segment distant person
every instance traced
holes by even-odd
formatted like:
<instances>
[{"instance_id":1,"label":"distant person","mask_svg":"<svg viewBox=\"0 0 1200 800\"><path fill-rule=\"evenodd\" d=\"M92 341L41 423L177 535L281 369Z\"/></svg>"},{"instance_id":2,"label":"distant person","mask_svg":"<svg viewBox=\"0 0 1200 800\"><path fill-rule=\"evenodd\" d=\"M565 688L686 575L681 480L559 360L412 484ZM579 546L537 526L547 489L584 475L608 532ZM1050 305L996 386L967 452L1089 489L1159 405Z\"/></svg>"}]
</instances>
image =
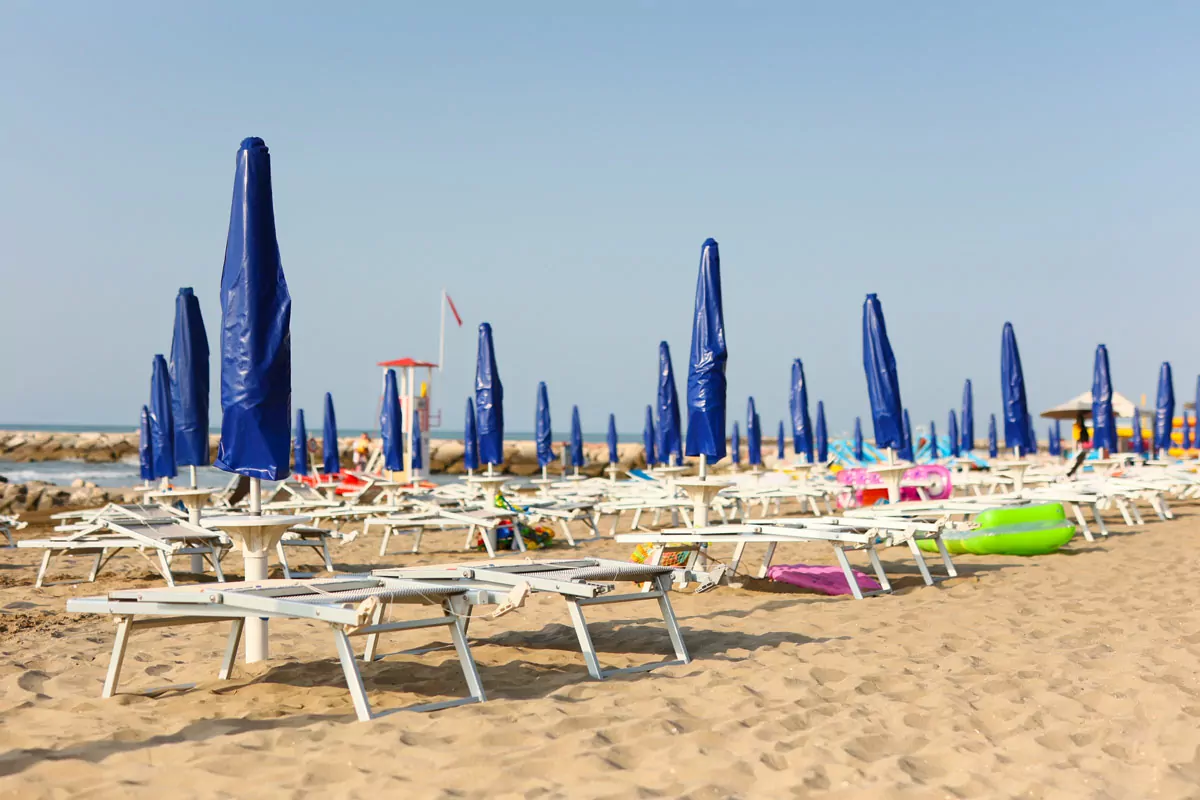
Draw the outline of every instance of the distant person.
<instances>
[{"instance_id":1,"label":"distant person","mask_svg":"<svg viewBox=\"0 0 1200 800\"><path fill-rule=\"evenodd\" d=\"M1075 429L1075 439L1078 444L1079 449L1084 450L1090 448L1090 435L1086 423L1084 412L1078 411L1074 427Z\"/></svg>"},{"instance_id":2,"label":"distant person","mask_svg":"<svg viewBox=\"0 0 1200 800\"><path fill-rule=\"evenodd\" d=\"M353 462L356 471L365 471L367 460L371 445L371 441L369 435L364 431L354 443L353 450Z\"/></svg>"}]
</instances>

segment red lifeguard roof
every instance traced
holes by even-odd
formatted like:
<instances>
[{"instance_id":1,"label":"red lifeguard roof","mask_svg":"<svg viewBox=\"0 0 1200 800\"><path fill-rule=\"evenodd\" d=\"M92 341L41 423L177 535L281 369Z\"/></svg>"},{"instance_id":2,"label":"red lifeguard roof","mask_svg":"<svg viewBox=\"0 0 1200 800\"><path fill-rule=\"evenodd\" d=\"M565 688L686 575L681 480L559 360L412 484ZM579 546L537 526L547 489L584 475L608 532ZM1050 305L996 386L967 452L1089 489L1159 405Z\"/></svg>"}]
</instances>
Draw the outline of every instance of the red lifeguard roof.
<instances>
[{"instance_id":1,"label":"red lifeguard roof","mask_svg":"<svg viewBox=\"0 0 1200 800\"><path fill-rule=\"evenodd\" d=\"M403 358L380 362L376 364L381 367L419 367L436 368L439 366L436 363L421 361L406 357Z\"/></svg>"}]
</instances>

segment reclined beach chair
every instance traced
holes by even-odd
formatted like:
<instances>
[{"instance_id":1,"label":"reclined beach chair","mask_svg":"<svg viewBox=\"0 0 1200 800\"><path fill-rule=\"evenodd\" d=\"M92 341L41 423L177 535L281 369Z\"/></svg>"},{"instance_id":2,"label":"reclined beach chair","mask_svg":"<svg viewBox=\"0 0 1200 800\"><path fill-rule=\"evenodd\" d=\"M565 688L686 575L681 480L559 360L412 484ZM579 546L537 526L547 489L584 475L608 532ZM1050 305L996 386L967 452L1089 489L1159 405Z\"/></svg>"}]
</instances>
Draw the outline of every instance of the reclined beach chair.
<instances>
[{"instance_id":1,"label":"reclined beach chair","mask_svg":"<svg viewBox=\"0 0 1200 800\"><path fill-rule=\"evenodd\" d=\"M27 523L20 520L18 516L14 515L0 515L0 531L6 539L9 547L17 547L12 535L13 530L20 530L26 527Z\"/></svg>"},{"instance_id":2,"label":"reclined beach chair","mask_svg":"<svg viewBox=\"0 0 1200 800\"><path fill-rule=\"evenodd\" d=\"M123 549L135 549L164 579L169 586L175 585L170 566L171 558L183 555L202 555L212 567L219 580L224 580L219 558L228 541L224 534L193 525L172 515L166 517L150 516L139 519L101 517L92 521L57 528L69 530L63 535L45 539L18 541L18 547L44 550L35 585L42 588L49 565L54 557L67 553L74 555L94 555L95 559L88 581L94 581L104 565ZM157 562L147 556L148 550L157 556Z\"/></svg>"},{"instance_id":3,"label":"reclined beach chair","mask_svg":"<svg viewBox=\"0 0 1200 800\"><path fill-rule=\"evenodd\" d=\"M690 657L669 599L672 576L678 571L668 567L595 558L483 562L455 565L416 567L374 570L374 575L432 582L437 585L457 585L473 589L467 601L477 605L495 605L510 602L513 591L556 594L564 599L590 675L599 680L615 674L646 671L663 666L690 663ZM656 599L675 657L674 659L633 667L606 670L601 667L584 614L584 608L593 605L637 602ZM615 582L648 584L648 590L614 594ZM366 659L374 653L373 645L369 640Z\"/></svg>"},{"instance_id":4,"label":"reclined beach chair","mask_svg":"<svg viewBox=\"0 0 1200 800\"><path fill-rule=\"evenodd\" d=\"M130 635L135 629L172 627L206 623L232 623L219 674L221 680L230 678L246 618L295 619L328 624L358 720L367 721L392 711L375 714L371 711L362 677L348 637L367 635L373 639L386 632L443 626L449 630L469 692L468 698L415 706L404 710L431 710L487 700L468 643L459 621L469 613L468 589L463 586L362 576L312 581L274 580L111 592L105 596L69 599L66 607L69 612L113 615L117 624L114 647L102 693L106 699L115 695ZM379 623L383 608L398 604L426 604L440 607L441 615L428 618Z\"/></svg>"}]
</instances>

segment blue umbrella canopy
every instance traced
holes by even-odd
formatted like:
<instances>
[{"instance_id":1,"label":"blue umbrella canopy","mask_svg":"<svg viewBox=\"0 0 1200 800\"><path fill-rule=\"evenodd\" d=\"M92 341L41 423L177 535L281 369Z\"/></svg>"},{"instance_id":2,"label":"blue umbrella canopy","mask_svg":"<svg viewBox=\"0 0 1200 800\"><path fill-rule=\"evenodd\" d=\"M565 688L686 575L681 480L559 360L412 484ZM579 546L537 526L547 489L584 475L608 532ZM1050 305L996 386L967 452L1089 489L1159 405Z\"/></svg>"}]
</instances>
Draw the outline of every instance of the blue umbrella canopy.
<instances>
[{"instance_id":1,"label":"blue umbrella canopy","mask_svg":"<svg viewBox=\"0 0 1200 800\"><path fill-rule=\"evenodd\" d=\"M731 443L731 448L730 453L733 465L740 465L741 461L741 454L740 449L741 441L738 423L735 419L732 426Z\"/></svg>"},{"instance_id":2,"label":"blue umbrella canopy","mask_svg":"<svg viewBox=\"0 0 1200 800\"><path fill-rule=\"evenodd\" d=\"M816 426L815 430L816 446L816 455L818 463L824 463L828 461L828 436L823 401L818 401L817 406Z\"/></svg>"},{"instance_id":3,"label":"blue umbrella canopy","mask_svg":"<svg viewBox=\"0 0 1200 800\"><path fill-rule=\"evenodd\" d=\"M988 448L989 458L996 458L998 455L998 446L997 423L995 413L989 416L988 439Z\"/></svg>"},{"instance_id":4,"label":"blue umbrella canopy","mask_svg":"<svg viewBox=\"0 0 1200 800\"><path fill-rule=\"evenodd\" d=\"M1014 330L1010 322L1005 322L1002 333L1001 366L1001 375L1005 444L1006 448L1019 448L1024 452L1030 451L1034 445L1029 441L1031 426L1022 367Z\"/></svg>"},{"instance_id":5,"label":"blue umbrella canopy","mask_svg":"<svg viewBox=\"0 0 1200 800\"><path fill-rule=\"evenodd\" d=\"M865 461L864 440L861 422L861 418L857 417L855 419L853 446L853 450L855 459L860 462Z\"/></svg>"},{"instance_id":6,"label":"blue umbrella canopy","mask_svg":"<svg viewBox=\"0 0 1200 800\"><path fill-rule=\"evenodd\" d=\"M904 438L902 445L898 450L897 454L900 459L910 461L914 460L912 433L908 410L904 409L902 413L902 419Z\"/></svg>"},{"instance_id":7,"label":"blue umbrella canopy","mask_svg":"<svg viewBox=\"0 0 1200 800\"><path fill-rule=\"evenodd\" d=\"M403 419L396 375L394 369L388 369L385 374L384 395L381 402L380 425L385 470L400 471L405 469L403 452L404 448Z\"/></svg>"},{"instance_id":8,"label":"blue umbrella canopy","mask_svg":"<svg viewBox=\"0 0 1200 800\"><path fill-rule=\"evenodd\" d=\"M1186 408L1182 413L1182 422L1181 441L1183 449L1189 449L1191 446L1191 442L1189 420L1189 416Z\"/></svg>"},{"instance_id":9,"label":"blue umbrella canopy","mask_svg":"<svg viewBox=\"0 0 1200 800\"><path fill-rule=\"evenodd\" d=\"M1132 447L1135 453L1144 454L1146 449L1142 425L1140 409L1135 408L1133 413L1132 422Z\"/></svg>"},{"instance_id":10,"label":"blue umbrella canopy","mask_svg":"<svg viewBox=\"0 0 1200 800\"><path fill-rule=\"evenodd\" d=\"M503 388L496 365L491 326L485 322L479 325L475 389L475 399L480 459L483 463L495 465L503 463L503 442L504 430L503 407Z\"/></svg>"},{"instance_id":11,"label":"blue umbrella canopy","mask_svg":"<svg viewBox=\"0 0 1200 800\"><path fill-rule=\"evenodd\" d=\"M222 429L215 466L223 470L266 480L282 480L289 473L291 412L291 353L290 330L291 300L281 262L276 234L271 183L271 164L268 148L260 138L246 138L238 151L229 228L221 281L222 328L221 333L221 381Z\"/></svg>"},{"instance_id":12,"label":"blue umbrella canopy","mask_svg":"<svg viewBox=\"0 0 1200 800\"><path fill-rule=\"evenodd\" d=\"M806 378L802 361L794 358L791 368L791 378L789 390L789 406L793 437L793 448L796 455L803 454L809 463L814 462L814 439L811 419L809 413Z\"/></svg>"},{"instance_id":13,"label":"blue umbrella canopy","mask_svg":"<svg viewBox=\"0 0 1200 800\"><path fill-rule=\"evenodd\" d=\"M309 474L307 442L307 435L303 409L298 409L296 413L296 426L293 441L293 458L294 464L293 471L295 475L305 476Z\"/></svg>"},{"instance_id":14,"label":"blue umbrella canopy","mask_svg":"<svg viewBox=\"0 0 1200 800\"><path fill-rule=\"evenodd\" d=\"M1054 437L1057 443L1057 455L1062 455L1062 443L1061 420L1055 420L1054 425Z\"/></svg>"},{"instance_id":15,"label":"blue umbrella canopy","mask_svg":"<svg viewBox=\"0 0 1200 800\"><path fill-rule=\"evenodd\" d=\"M1054 425L1048 425L1047 451L1050 455L1055 456L1060 455L1059 446L1055 436L1055 429Z\"/></svg>"},{"instance_id":16,"label":"blue umbrella canopy","mask_svg":"<svg viewBox=\"0 0 1200 800\"><path fill-rule=\"evenodd\" d=\"M153 469L155 478L172 478L176 476L177 470L174 447L175 436L168 366L164 355L156 354L153 361L151 385L150 419L153 457Z\"/></svg>"},{"instance_id":17,"label":"blue umbrella canopy","mask_svg":"<svg viewBox=\"0 0 1200 800\"><path fill-rule=\"evenodd\" d=\"M646 409L643 437L645 456L647 466L652 466L658 462L656 455L655 447L656 435L654 423L654 414L652 406L648 405Z\"/></svg>"},{"instance_id":18,"label":"blue umbrella canopy","mask_svg":"<svg viewBox=\"0 0 1200 800\"><path fill-rule=\"evenodd\" d=\"M760 421L756 409L754 398L748 397L746 430L748 450L748 463L753 466L764 464L761 449L762 444Z\"/></svg>"},{"instance_id":19,"label":"blue umbrella canopy","mask_svg":"<svg viewBox=\"0 0 1200 800\"><path fill-rule=\"evenodd\" d=\"M780 461L784 460L786 457L785 432L784 423L781 419L778 426L777 441L777 456Z\"/></svg>"},{"instance_id":20,"label":"blue umbrella canopy","mask_svg":"<svg viewBox=\"0 0 1200 800\"><path fill-rule=\"evenodd\" d=\"M664 341L659 344L659 359L657 401L657 452L664 461L682 464L682 448L679 401L668 343Z\"/></svg>"},{"instance_id":21,"label":"blue umbrella canopy","mask_svg":"<svg viewBox=\"0 0 1200 800\"><path fill-rule=\"evenodd\" d=\"M610 413L608 421L607 438L608 459L610 464L615 464L619 462L618 436L616 426L615 415Z\"/></svg>"},{"instance_id":22,"label":"blue umbrella canopy","mask_svg":"<svg viewBox=\"0 0 1200 800\"><path fill-rule=\"evenodd\" d=\"M191 287L180 288L177 298L169 365L172 409L175 427L175 459L179 466L202 466L210 463L209 442L209 347L199 303Z\"/></svg>"},{"instance_id":23,"label":"blue umbrella canopy","mask_svg":"<svg viewBox=\"0 0 1200 800\"><path fill-rule=\"evenodd\" d=\"M961 450L968 453L974 450L975 435L973 406L973 389L971 379L966 379L964 385L961 415Z\"/></svg>"},{"instance_id":24,"label":"blue umbrella canopy","mask_svg":"<svg viewBox=\"0 0 1200 800\"><path fill-rule=\"evenodd\" d=\"M539 467L545 467L554 461L556 456L552 448L552 429L547 387L544 382L539 382L537 389L535 420L535 443Z\"/></svg>"},{"instance_id":25,"label":"blue umbrella canopy","mask_svg":"<svg viewBox=\"0 0 1200 800\"><path fill-rule=\"evenodd\" d=\"M1107 349L1103 343L1096 347L1092 389L1093 446L1111 452L1117 452L1118 439L1113 404L1113 393Z\"/></svg>"},{"instance_id":26,"label":"blue umbrella canopy","mask_svg":"<svg viewBox=\"0 0 1200 800\"><path fill-rule=\"evenodd\" d=\"M688 421L686 451L687 456L703 456L715 462L726 456L726 386L725 369L728 356L723 319L723 310L718 243L710 237L702 246L698 275L687 387Z\"/></svg>"},{"instance_id":27,"label":"blue umbrella canopy","mask_svg":"<svg viewBox=\"0 0 1200 800\"><path fill-rule=\"evenodd\" d=\"M895 359L888 336L881 305L876 294L868 294L864 302L862 319L863 341L863 359L873 420L876 446L884 448L904 449L908 441L904 430L902 417L903 411Z\"/></svg>"},{"instance_id":28,"label":"blue umbrella canopy","mask_svg":"<svg viewBox=\"0 0 1200 800\"><path fill-rule=\"evenodd\" d=\"M573 406L572 411L571 434L571 462L573 467L579 468L585 465L583 438L579 411L577 406Z\"/></svg>"},{"instance_id":29,"label":"blue umbrella canopy","mask_svg":"<svg viewBox=\"0 0 1200 800\"><path fill-rule=\"evenodd\" d=\"M1031 454L1037 454L1039 446L1032 417L1029 417L1027 437L1028 448L1027 452Z\"/></svg>"},{"instance_id":30,"label":"blue umbrella canopy","mask_svg":"<svg viewBox=\"0 0 1200 800\"><path fill-rule=\"evenodd\" d=\"M959 432L957 418L954 410L952 408L949 413L947 430L949 442L949 455L956 458L961 455L961 444L959 440Z\"/></svg>"},{"instance_id":31,"label":"blue umbrella canopy","mask_svg":"<svg viewBox=\"0 0 1200 800\"><path fill-rule=\"evenodd\" d=\"M464 469L473 471L479 469L480 462L479 457L479 449L475 408L473 399L469 396L466 400L464 423Z\"/></svg>"},{"instance_id":32,"label":"blue umbrella canopy","mask_svg":"<svg viewBox=\"0 0 1200 800\"><path fill-rule=\"evenodd\" d=\"M141 409L139 431L139 457L140 475L143 481L154 480L153 453L149 408L143 404Z\"/></svg>"},{"instance_id":33,"label":"blue umbrella canopy","mask_svg":"<svg viewBox=\"0 0 1200 800\"><path fill-rule=\"evenodd\" d=\"M418 415L414 415L412 423L412 428L410 440L410 445L412 449L411 460L411 468L415 471L423 468L423 452L421 432L421 428Z\"/></svg>"},{"instance_id":34,"label":"blue umbrella canopy","mask_svg":"<svg viewBox=\"0 0 1200 800\"><path fill-rule=\"evenodd\" d=\"M327 392L324 397L323 446L323 470L326 475L334 475L340 473L340 460L338 442L338 431L333 401L331 393Z\"/></svg>"},{"instance_id":35,"label":"blue umbrella canopy","mask_svg":"<svg viewBox=\"0 0 1200 800\"><path fill-rule=\"evenodd\" d=\"M935 422L931 420L929 425L930 433L930 459L936 461L940 456Z\"/></svg>"},{"instance_id":36,"label":"blue umbrella canopy","mask_svg":"<svg viewBox=\"0 0 1200 800\"><path fill-rule=\"evenodd\" d=\"M1160 368L1154 426L1154 447L1156 451L1168 451L1172 446L1173 421L1175 410L1175 399L1171 366L1169 362L1163 362Z\"/></svg>"}]
</instances>

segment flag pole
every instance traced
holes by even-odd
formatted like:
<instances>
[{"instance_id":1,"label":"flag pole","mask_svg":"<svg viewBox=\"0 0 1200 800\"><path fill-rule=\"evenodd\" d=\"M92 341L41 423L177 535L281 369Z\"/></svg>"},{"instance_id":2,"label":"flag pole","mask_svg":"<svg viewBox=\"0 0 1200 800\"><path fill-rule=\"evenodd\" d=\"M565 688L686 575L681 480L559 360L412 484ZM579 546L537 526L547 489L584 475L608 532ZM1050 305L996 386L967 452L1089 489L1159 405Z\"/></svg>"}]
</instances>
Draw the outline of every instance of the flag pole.
<instances>
[{"instance_id":1,"label":"flag pole","mask_svg":"<svg viewBox=\"0 0 1200 800\"><path fill-rule=\"evenodd\" d=\"M445 336L445 329L447 298L447 294L444 286L441 292L440 315L439 349L438 354L438 366L437 370L438 378L438 393L439 399L438 418L440 422L442 416L441 411L440 399L444 388L444 379L443 374L444 368Z\"/></svg>"}]
</instances>

